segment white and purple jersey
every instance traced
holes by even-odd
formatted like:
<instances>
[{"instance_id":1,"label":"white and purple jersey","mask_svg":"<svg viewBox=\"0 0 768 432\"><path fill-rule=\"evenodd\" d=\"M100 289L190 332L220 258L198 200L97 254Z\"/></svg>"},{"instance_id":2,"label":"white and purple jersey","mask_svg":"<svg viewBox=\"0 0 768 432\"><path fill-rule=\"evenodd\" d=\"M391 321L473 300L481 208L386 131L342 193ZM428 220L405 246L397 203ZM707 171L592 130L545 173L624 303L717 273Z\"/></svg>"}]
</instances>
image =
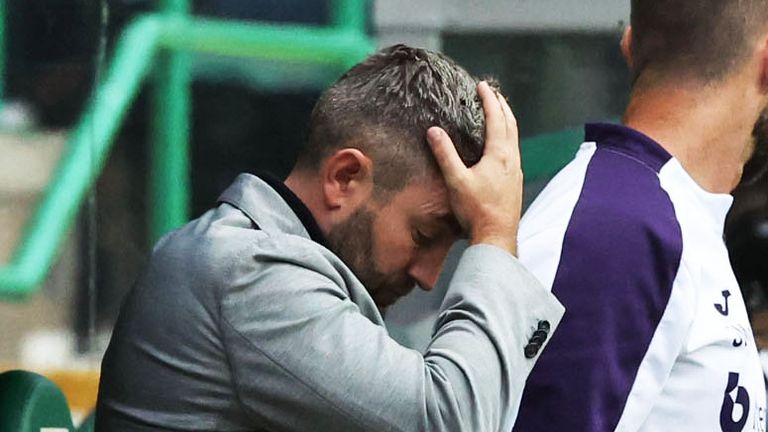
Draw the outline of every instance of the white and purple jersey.
<instances>
[{"instance_id":1,"label":"white and purple jersey","mask_svg":"<svg viewBox=\"0 0 768 432\"><path fill-rule=\"evenodd\" d=\"M732 201L731 195L713 194L701 189L676 160L656 142L637 131L619 125L595 124L586 126L586 140L573 160L548 185L524 216L519 236L520 259L567 307L562 323L538 361L527 382L514 432L560 431L577 432L620 431L704 432L765 431L766 394L762 371L747 313L723 240L723 226Z\"/></svg>"}]
</instances>

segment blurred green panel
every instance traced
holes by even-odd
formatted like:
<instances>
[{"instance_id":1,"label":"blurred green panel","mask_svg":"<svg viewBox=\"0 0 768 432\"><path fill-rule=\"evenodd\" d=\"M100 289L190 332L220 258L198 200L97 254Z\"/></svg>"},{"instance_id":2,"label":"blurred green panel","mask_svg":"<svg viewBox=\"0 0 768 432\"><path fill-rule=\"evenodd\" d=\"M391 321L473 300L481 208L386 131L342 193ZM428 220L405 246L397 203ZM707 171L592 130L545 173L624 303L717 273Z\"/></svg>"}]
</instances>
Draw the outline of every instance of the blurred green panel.
<instances>
[{"instance_id":1,"label":"blurred green panel","mask_svg":"<svg viewBox=\"0 0 768 432\"><path fill-rule=\"evenodd\" d=\"M559 132L540 135L522 140L521 145L521 155L526 183L549 179L568 163L572 160L583 140L584 134L582 129L572 129Z\"/></svg>"}]
</instances>

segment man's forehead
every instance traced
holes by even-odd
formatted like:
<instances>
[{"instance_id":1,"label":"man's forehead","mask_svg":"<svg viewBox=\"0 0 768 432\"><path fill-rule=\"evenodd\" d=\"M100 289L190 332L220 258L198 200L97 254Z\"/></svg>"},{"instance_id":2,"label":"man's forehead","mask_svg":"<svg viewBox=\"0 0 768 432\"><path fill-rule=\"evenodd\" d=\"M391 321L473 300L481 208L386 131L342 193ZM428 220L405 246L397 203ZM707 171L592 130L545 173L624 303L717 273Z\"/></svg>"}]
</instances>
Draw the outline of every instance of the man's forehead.
<instances>
[{"instance_id":1,"label":"man's forehead","mask_svg":"<svg viewBox=\"0 0 768 432\"><path fill-rule=\"evenodd\" d=\"M438 224L446 226L449 230L457 233L461 232L461 227L452 210L450 203L450 197L445 183L442 177L434 176L436 177L426 177L415 180L411 182L403 189L402 193L406 199L404 204L410 205L410 209L413 213L412 216L424 222Z\"/></svg>"},{"instance_id":2,"label":"man's forehead","mask_svg":"<svg viewBox=\"0 0 768 432\"><path fill-rule=\"evenodd\" d=\"M441 177L433 176L427 176L414 179L408 182L400 193L407 200L419 206L420 209L431 214L442 215L450 212L450 204L448 192L445 182Z\"/></svg>"}]
</instances>

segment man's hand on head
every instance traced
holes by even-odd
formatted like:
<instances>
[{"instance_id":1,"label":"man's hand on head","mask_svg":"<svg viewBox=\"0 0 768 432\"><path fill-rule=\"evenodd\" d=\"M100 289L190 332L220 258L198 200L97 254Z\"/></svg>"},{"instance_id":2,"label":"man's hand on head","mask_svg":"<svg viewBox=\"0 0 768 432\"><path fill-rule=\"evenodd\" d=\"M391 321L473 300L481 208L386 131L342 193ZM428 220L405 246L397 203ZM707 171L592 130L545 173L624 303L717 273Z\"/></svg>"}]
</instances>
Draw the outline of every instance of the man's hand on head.
<instances>
[{"instance_id":1,"label":"man's hand on head","mask_svg":"<svg viewBox=\"0 0 768 432\"><path fill-rule=\"evenodd\" d=\"M448 187L452 208L463 228L469 233L471 244L493 244L516 255L517 232L521 213L523 180L523 174L521 169L517 123L512 111L503 96L493 91L486 82L480 82L478 89L485 115L486 127L484 155L478 163L469 169L464 165L447 133L439 127L432 127L427 132L427 138Z\"/></svg>"}]
</instances>

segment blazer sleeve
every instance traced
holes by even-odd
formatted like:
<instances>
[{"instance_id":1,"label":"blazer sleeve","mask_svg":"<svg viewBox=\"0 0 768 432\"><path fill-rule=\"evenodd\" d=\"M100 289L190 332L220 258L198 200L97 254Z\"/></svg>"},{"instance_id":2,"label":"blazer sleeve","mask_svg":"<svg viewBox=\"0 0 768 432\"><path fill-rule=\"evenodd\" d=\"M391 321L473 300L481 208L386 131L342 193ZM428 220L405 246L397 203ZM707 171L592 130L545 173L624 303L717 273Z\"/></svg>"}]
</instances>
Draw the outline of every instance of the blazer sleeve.
<instances>
[{"instance_id":1,"label":"blazer sleeve","mask_svg":"<svg viewBox=\"0 0 768 432\"><path fill-rule=\"evenodd\" d=\"M424 354L405 348L390 338L385 329L365 317L340 286L329 277L293 261L267 257L256 260L254 271L236 278L221 299L221 327L239 399L252 418L272 429L284 431L332 430L355 431L510 431L526 379L537 357L524 355L526 345L544 320L553 332L562 317L563 307L509 253L489 245L475 245L465 251L454 274L429 348Z\"/></svg>"}]
</instances>

